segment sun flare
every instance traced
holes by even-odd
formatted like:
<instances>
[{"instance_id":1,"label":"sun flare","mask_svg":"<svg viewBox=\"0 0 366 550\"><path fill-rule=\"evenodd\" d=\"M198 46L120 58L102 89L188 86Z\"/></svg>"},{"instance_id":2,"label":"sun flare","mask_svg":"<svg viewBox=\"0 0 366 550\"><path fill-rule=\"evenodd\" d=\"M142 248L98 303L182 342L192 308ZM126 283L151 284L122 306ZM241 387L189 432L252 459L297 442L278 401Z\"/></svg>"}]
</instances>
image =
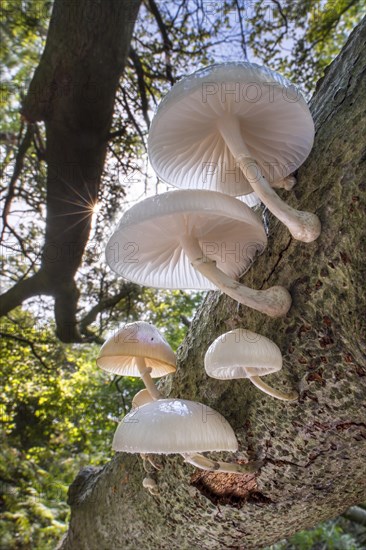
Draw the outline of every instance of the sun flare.
<instances>
[{"instance_id":1,"label":"sun flare","mask_svg":"<svg viewBox=\"0 0 366 550\"><path fill-rule=\"evenodd\" d=\"M92 207L92 210L93 214L98 214L99 210L100 212L100 207L101 207L100 203L96 202Z\"/></svg>"}]
</instances>

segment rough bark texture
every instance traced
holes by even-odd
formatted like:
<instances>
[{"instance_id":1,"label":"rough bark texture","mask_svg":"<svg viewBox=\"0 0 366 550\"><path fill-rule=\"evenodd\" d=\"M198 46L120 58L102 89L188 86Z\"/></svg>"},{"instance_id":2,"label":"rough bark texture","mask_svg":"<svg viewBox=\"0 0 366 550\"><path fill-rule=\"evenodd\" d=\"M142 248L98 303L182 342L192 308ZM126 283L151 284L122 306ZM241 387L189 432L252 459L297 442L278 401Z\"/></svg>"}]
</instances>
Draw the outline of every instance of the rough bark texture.
<instances>
[{"instance_id":1,"label":"rough bark texture","mask_svg":"<svg viewBox=\"0 0 366 550\"><path fill-rule=\"evenodd\" d=\"M74 342L80 340L76 316L79 293L74 278L82 260L83 253L89 237L93 206L97 200L111 123L117 86L127 58L134 24L141 0L55 0L45 49L29 88L22 110L24 116L28 122L45 121L46 131L47 193L46 205L47 209L45 243L43 248L41 268L33 277L19 282L1 297L0 315L5 314L31 296L46 294L55 297L55 316L58 336L64 342Z\"/></svg>"},{"instance_id":2,"label":"rough bark texture","mask_svg":"<svg viewBox=\"0 0 366 550\"><path fill-rule=\"evenodd\" d=\"M364 138L366 94L365 85L365 21L362 22L319 84L311 106L317 129L314 150L298 174L298 186L286 196L291 205L317 213L322 221L322 234L316 242L309 244L293 241L284 227L271 218L269 247L244 279L253 289L281 283L291 290L293 305L286 318L273 320L237 305L234 301L217 293L210 293L194 320L188 335L179 352L179 366L176 376L161 384L166 394L201 401L221 412L231 423L239 439L240 451L230 460L264 459L264 465L258 474L238 476L200 472L187 465L178 457L163 459L164 469L155 476L161 490L159 496L151 496L142 489L143 470L138 456L117 455L102 469L84 469L70 488L71 519L69 531L62 544L62 550L136 549L258 549L343 512L349 507L366 500L366 407L365 322L364 262L365 250L365 163ZM207 378L202 367L206 348L220 333L235 327L248 328L274 339L284 354L284 371L270 377L271 385L285 390L296 386L300 392L300 401L290 404L275 400L261 393L247 381L223 382Z\"/></svg>"}]
</instances>

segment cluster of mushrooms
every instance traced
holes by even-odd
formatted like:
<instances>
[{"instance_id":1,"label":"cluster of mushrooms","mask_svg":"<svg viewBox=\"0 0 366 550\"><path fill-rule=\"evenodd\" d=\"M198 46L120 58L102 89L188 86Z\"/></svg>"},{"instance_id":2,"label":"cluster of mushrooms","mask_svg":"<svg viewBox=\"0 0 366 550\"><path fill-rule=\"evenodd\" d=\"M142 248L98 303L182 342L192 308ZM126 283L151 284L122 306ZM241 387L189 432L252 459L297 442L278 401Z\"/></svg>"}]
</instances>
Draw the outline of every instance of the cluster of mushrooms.
<instances>
[{"instance_id":1,"label":"cluster of mushrooms","mask_svg":"<svg viewBox=\"0 0 366 550\"><path fill-rule=\"evenodd\" d=\"M156 174L165 182L181 189L160 194L143 200L125 212L107 245L106 254L107 263L119 275L140 285L169 289L220 290L238 302L272 317L284 316L291 307L291 296L283 286L275 286L262 290L251 289L240 283L240 278L267 246L267 236L262 221L250 207L259 200L285 225L296 240L312 242L320 235L320 222L315 214L294 210L278 196L274 188L291 189L296 182L292 174L307 158L314 141L314 124L306 102L297 88L279 74L257 64L232 62L211 66L180 80L161 101L151 125L148 142L149 157ZM186 461L202 469L234 473L255 472L261 463L237 464L213 461L200 454L206 451L237 451L238 443L232 428L220 414L205 405L181 399L163 399L151 379L175 372L175 356L169 345L155 327L143 322L137 322L125 326L104 344L96 361L101 368L119 375L141 376L147 388L135 396L132 409L121 421L114 436L114 450L141 454L145 466L159 467L150 455L180 453ZM236 329L222 335L211 344L205 356L205 370L209 376L220 379L249 378L259 389L276 398L288 401L297 400L297 392L286 394L265 384L260 377L282 368L282 355L277 345L265 337L243 329ZM156 483L148 476L143 484L153 495L157 490Z\"/></svg>"}]
</instances>

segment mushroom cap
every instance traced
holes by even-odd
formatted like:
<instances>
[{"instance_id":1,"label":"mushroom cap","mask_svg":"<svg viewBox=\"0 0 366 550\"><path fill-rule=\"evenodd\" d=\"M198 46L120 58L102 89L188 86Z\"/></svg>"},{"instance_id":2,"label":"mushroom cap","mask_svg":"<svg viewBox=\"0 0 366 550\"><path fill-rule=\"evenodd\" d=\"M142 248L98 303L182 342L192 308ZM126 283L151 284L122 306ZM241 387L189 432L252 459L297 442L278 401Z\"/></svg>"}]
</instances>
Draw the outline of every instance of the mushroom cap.
<instances>
[{"instance_id":1,"label":"mushroom cap","mask_svg":"<svg viewBox=\"0 0 366 550\"><path fill-rule=\"evenodd\" d=\"M253 192L250 185L221 136L217 124L219 119L229 114L239 118L241 134L251 155L257 162L263 174L271 184L289 175L303 163L312 148L314 137L314 124L307 104L299 89L281 75L263 66L246 62L229 62L210 66L194 73L175 84L160 103L150 128L148 143L149 156L152 167L161 179L177 187L207 189L219 191L232 195L242 195Z\"/></svg>"},{"instance_id":2,"label":"mushroom cap","mask_svg":"<svg viewBox=\"0 0 366 550\"><path fill-rule=\"evenodd\" d=\"M263 376L278 371L282 368L282 355L280 350L276 344L266 337L245 329L235 329L220 336L211 344L206 353L204 362L206 373L213 378L225 380L241 378L249 378L252 376Z\"/></svg>"},{"instance_id":3,"label":"mushroom cap","mask_svg":"<svg viewBox=\"0 0 366 550\"><path fill-rule=\"evenodd\" d=\"M139 377L140 374L136 364L136 357L141 357L145 359L146 366L152 369L151 376L155 378L167 375L175 371L176 359L175 355L169 344L155 327L147 322L139 321L125 325L108 339L106 341L101 348L98 357L96 361L98 366L104 370L119 375Z\"/></svg>"},{"instance_id":4,"label":"mushroom cap","mask_svg":"<svg viewBox=\"0 0 366 550\"><path fill-rule=\"evenodd\" d=\"M150 491L158 491L158 486L156 482L153 478L149 477L145 477L143 480L142 484L144 488L149 490Z\"/></svg>"},{"instance_id":5,"label":"mushroom cap","mask_svg":"<svg viewBox=\"0 0 366 550\"><path fill-rule=\"evenodd\" d=\"M132 400L132 408L135 408L143 406L149 403L154 401L151 395L147 389L143 389L136 393Z\"/></svg>"},{"instance_id":6,"label":"mushroom cap","mask_svg":"<svg viewBox=\"0 0 366 550\"><path fill-rule=\"evenodd\" d=\"M257 254L262 252L268 242L262 222L250 208L239 200L217 192L193 190L179 190L166 192L143 200L125 212L107 245L106 258L108 265L118 274L141 285L160 288L175 289L199 289L204 290L217 289L214 284L193 268L179 241L186 234L191 234L198 239L204 254L210 259L216 262L218 268L232 278L238 278L249 269Z\"/></svg>"},{"instance_id":7,"label":"mushroom cap","mask_svg":"<svg viewBox=\"0 0 366 550\"><path fill-rule=\"evenodd\" d=\"M121 421L114 435L112 448L117 451L132 453L168 454L213 451L236 451L238 447L237 439L230 425L222 415L206 405L191 401L176 399L160 399L129 412Z\"/></svg>"}]
</instances>

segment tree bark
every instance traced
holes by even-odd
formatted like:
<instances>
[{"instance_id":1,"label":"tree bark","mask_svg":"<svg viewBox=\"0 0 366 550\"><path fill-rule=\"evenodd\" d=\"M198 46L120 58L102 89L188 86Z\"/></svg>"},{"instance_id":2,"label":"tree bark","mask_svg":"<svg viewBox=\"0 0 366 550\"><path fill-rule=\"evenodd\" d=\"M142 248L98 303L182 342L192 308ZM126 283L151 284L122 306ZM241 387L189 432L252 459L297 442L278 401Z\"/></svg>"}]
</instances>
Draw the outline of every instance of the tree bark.
<instances>
[{"instance_id":1,"label":"tree bark","mask_svg":"<svg viewBox=\"0 0 366 550\"><path fill-rule=\"evenodd\" d=\"M129 51L132 32L141 0L55 0L44 52L32 80L21 112L28 122L44 121L46 129L47 195L46 231L40 270L35 276L16 285L2 296L0 311L2 315L21 304L24 299L39 294L52 295L55 299L55 315L58 337L65 342L73 342L81 340L76 317L79 293L74 278L80 265L89 236L94 205L97 201L114 106L115 94Z\"/></svg>"},{"instance_id":2,"label":"tree bark","mask_svg":"<svg viewBox=\"0 0 366 550\"><path fill-rule=\"evenodd\" d=\"M161 383L160 387L166 394L199 401L209 405L224 415L234 428L240 443L239 452L226 460L263 460L264 464L257 475L234 475L197 471L177 457L162 458L164 469L155 475L160 493L153 497L142 489L143 470L139 456L118 454L102 469L83 469L70 488L69 496L72 512L69 530L61 545L62 550L136 549L258 549L342 513L349 507L366 500L366 397L364 260L366 239L365 216L365 162L364 137L366 96L365 83L366 47L366 19L353 32L346 45L319 83L311 105L316 125L316 138L312 154L298 172L298 184L291 193L283 194L294 207L318 213L322 223L322 234L316 242L308 244L293 240L284 226L271 217L269 246L244 279L253 289L281 284L290 289L294 303L284 319L272 319L238 305L226 296L210 292L199 310L179 351L178 371L172 379ZM298 402L284 403L262 394L246 380L224 382L207 378L203 368L204 353L219 334L236 327L247 328L271 338L279 345L284 357L284 370L269 377L272 386L286 390L297 388L301 394Z\"/></svg>"}]
</instances>

